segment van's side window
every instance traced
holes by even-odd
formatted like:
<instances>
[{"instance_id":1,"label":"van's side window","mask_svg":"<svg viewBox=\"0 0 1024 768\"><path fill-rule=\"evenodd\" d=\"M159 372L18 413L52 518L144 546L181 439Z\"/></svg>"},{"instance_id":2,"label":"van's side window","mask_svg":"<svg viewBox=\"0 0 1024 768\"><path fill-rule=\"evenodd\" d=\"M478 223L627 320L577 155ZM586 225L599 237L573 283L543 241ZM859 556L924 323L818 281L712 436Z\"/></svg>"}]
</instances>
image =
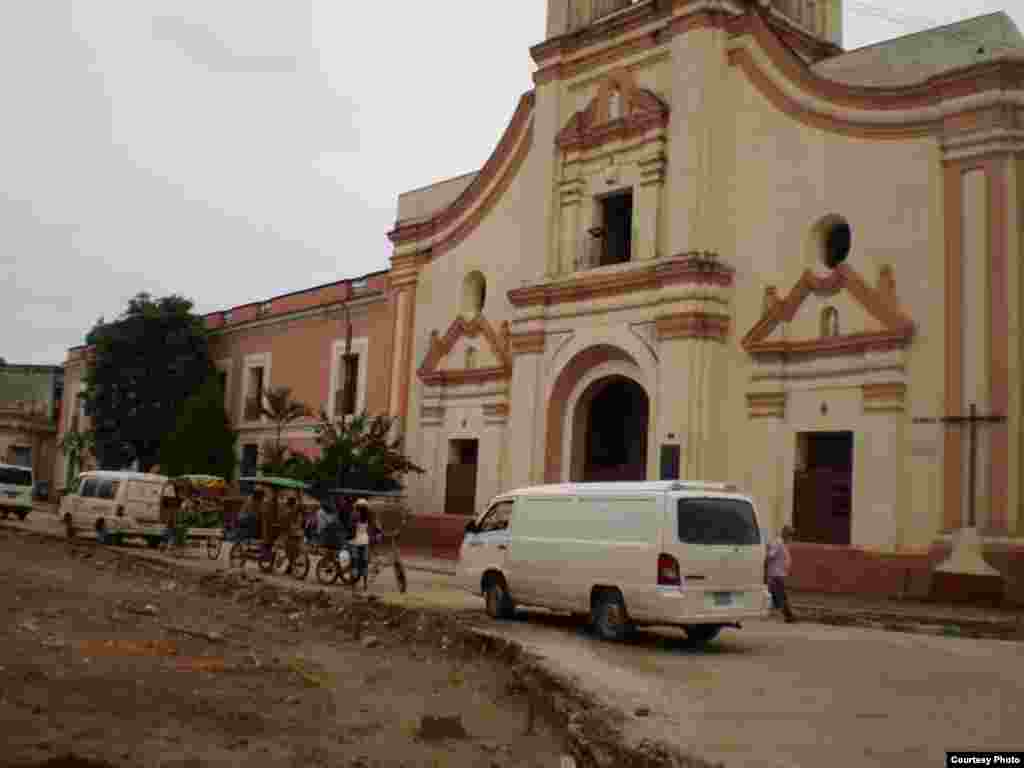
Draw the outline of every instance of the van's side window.
<instances>
[{"instance_id":1,"label":"van's side window","mask_svg":"<svg viewBox=\"0 0 1024 768\"><path fill-rule=\"evenodd\" d=\"M87 478L82 481L79 496L87 498L91 498L96 497L97 493L98 480L95 478Z\"/></svg>"},{"instance_id":2,"label":"van's side window","mask_svg":"<svg viewBox=\"0 0 1024 768\"><path fill-rule=\"evenodd\" d=\"M712 498L690 498L678 500L678 528L680 541L684 543L703 545L755 545L760 543L760 535L752 505L748 502L736 499Z\"/></svg>"},{"instance_id":3,"label":"van's side window","mask_svg":"<svg viewBox=\"0 0 1024 768\"><path fill-rule=\"evenodd\" d=\"M120 484L120 481L105 479L100 481L96 494L99 499L111 500L115 498Z\"/></svg>"},{"instance_id":4,"label":"van's side window","mask_svg":"<svg viewBox=\"0 0 1024 768\"><path fill-rule=\"evenodd\" d=\"M497 504L490 510L480 524L480 533L507 529L511 518L514 502L510 501L505 501Z\"/></svg>"}]
</instances>

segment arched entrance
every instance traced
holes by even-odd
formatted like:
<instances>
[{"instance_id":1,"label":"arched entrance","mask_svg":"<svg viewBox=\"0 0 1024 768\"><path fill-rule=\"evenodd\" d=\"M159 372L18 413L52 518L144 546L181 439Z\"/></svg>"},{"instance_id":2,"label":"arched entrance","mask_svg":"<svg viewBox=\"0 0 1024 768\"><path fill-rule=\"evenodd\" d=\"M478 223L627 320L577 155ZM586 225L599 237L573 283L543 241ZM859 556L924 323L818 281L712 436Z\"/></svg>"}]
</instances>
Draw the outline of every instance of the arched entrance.
<instances>
[{"instance_id":1,"label":"arched entrance","mask_svg":"<svg viewBox=\"0 0 1024 768\"><path fill-rule=\"evenodd\" d=\"M647 475L647 449L650 409L647 395L642 386L627 376L611 375L594 380L579 398L573 416L573 438L571 479L576 482L631 481L645 480Z\"/></svg>"}]
</instances>

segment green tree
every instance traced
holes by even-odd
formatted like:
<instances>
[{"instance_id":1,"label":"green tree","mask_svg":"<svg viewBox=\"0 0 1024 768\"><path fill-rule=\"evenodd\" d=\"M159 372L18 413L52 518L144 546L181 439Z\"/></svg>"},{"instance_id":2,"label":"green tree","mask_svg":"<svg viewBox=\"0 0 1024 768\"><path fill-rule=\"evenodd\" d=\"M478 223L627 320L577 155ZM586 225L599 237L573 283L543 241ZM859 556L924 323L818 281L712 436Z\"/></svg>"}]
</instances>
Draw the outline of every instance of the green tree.
<instances>
[{"instance_id":1,"label":"green tree","mask_svg":"<svg viewBox=\"0 0 1024 768\"><path fill-rule=\"evenodd\" d=\"M188 474L207 474L219 476L230 480L233 476L237 460L235 449L237 434L232 428L230 419L224 407L224 393L218 377L210 376L196 394L183 403L174 431L162 442L159 455L161 470L165 475L174 476Z\"/></svg>"},{"instance_id":2,"label":"green tree","mask_svg":"<svg viewBox=\"0 0 1024 768\"><path fill-rule=\"evenodd\" d=\"M76 429L65 433L58 446L67 460L66 467L65 488L70 488L80 470L82 462L95 445L94 436L91 431L81 432Z\"/></svg>"},{"instance_id":3,"label":"green tree","mask_svg":"<svg viewBox=\"0 0 1024 768\"><path fill-rule=\"evenodd\" d=\"M176 294L157 299L144 292L129 301L126 311L114 322L99 321L85 339L94 349L95 357L86 374L85 411L93 420L97 457L102 467L120 468L138 459L140 470L146 471L157 462L162 438L174 429L182 405L213 373L203 320L191 312L192 302Z\"/></svg>"},{"instance_id":4,"label":"green tree","mask_svg":"<svg viewBox=\"0 0 1024 768\"><path fill-rule=\"evenodd\" d=\"M425 470L408 459L402 451L402 439L389 437L396 419L383 416L370 417L366 411L342 421L332 422L322 410L315 431L320 454L316 459L296 458L288 469L289 476L322 487L336 487L340 483L347 487L379 491L400 490L405 475L412 473L423 474Z\"/></svg>"},{"instance_id":5,"label":"green tree","mask_svg":"<svg viewBox=\"0 0 1024 768\"><path fill-rule=\"evenodd\" d=\"M283 431L288 425L300 419L313 415L311 409L305 404L293 399L291 387L279 386L265 390L260 401L260 412L275 425L275 441L266 441L262 447L263 460L260 467L263 472L270 475L280 475L286 472L289 462L296 456L282 442Z\"/></svg>"}]
</instances>

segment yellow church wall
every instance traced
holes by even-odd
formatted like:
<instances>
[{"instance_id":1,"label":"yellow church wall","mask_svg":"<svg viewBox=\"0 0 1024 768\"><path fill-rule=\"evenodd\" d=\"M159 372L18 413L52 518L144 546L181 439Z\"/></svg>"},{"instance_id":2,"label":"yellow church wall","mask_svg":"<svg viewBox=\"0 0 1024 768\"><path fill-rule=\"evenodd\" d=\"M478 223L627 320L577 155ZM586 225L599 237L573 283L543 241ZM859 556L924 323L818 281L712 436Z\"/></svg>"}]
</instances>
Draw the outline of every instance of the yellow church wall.
<instances>
[{"instance_id":1,"label":"yellow church wall","mask_svg":"<svg viewBox=\"0 0 1024 768\"><path fill-rule=\"evenodd\" d=\"M479 439L480 468L477 483L477 511L499 490L506 470L500 460L506 428L485 417L483 404L507 400L508 382L491 382L475 387L445 387L442 423L424 426L422 412L428 391L415 372L426 358L432 330L443 335L464 309L463 286L466 275L478 270L486 279L486 293L482 314L499 334L502 323L512 318L507 291L544 274L545 251L534 227L522 224L539 220L535 191L545 186L539 177L543 154L531 148L501 197L463 241L420 268L417 284L408 424L412 459L429 470L426 475L409 478L410 496L426 511L443 512L445 495L445 475L450 439ZM474 339L458 341L448 358L440 364L442 369L463 368L467 346L476 348L478 367L492 366L495 358L481 335Z\"/></svg>"},{"instance_id":2,"label":"yellow church wall","mask_svg":"<svg viewBox=\"0 0 1024 768\"><path fill-rule=\"evenodd\" d=\"M721 215L712 224L724 258L736 267L733 336L728 347L727 406L722 409L729 433L753 438L729 441L729 474L751 480L777 525L789 521L798 431L854 430L853 543L887 549L928 545L941 522L941 447L923 445L928 435L913 434L918 455L911 458L906 432L911 416L941 414L944 329L941 297L944 284L944 236L941 217L941 156L935 139L871 140L842 136L809 126L769 104L739 69L732 69L726 98L733 105L732 124L718 131L713 166L723 174ZM774 286L784 299L807 267L825 275L811 229L827 215L842 215L852 227L853 243L847 263L874 287L882 267L892 266L900 306L916 323L917 333L902 361L905 370L872 371L880 362L863 358L846 373L785 384L789 392L783 417L750 419L745 395L784 386L752 381L753 361L737 342L761 317L766 286ZM882 326L845 292L832 297L809 296L792 321L778 331L793 340L819 338L821 309L829 305L838 308L842 333L877 330ZM865 413L860 385L900 380L907 385L906 412ZM763 466L765 453L775 456L782 470ZM827 417L819 413L822 402L828 405Z\"/></svg>"}]
</instances>

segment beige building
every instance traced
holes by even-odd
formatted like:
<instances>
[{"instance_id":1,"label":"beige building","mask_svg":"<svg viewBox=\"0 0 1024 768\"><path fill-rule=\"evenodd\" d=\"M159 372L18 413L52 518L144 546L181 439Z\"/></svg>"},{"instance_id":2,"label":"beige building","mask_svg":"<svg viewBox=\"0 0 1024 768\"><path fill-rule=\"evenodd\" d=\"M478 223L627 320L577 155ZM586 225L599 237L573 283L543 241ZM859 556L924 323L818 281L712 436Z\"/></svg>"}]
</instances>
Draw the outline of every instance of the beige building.
<instances>
[{"instance_id":1,"label":"beige building","mask_svg":"<svg viewBox=\"0 0 1024 768\"><path fill-rule=\"evenodd\" d=\"M1003 13L845 53L841 50L841 0L754 2L549 0L546 39L531 50L538 72L482 170L399 196L391 279L396 322L389 408L404 417L407 449L429 473L410 482L417 509L478 511L494 493L526 483L671 477L736 480L756 496L773 530L792 522L804 541L889 553L926 553L967 521L967 431L913 420L978 412L1006 416L1004 425L979 427L977 523L995 547L1024 536L1020 365L1024 207L1024 38Z\"/></svg>"}]
</instances>

